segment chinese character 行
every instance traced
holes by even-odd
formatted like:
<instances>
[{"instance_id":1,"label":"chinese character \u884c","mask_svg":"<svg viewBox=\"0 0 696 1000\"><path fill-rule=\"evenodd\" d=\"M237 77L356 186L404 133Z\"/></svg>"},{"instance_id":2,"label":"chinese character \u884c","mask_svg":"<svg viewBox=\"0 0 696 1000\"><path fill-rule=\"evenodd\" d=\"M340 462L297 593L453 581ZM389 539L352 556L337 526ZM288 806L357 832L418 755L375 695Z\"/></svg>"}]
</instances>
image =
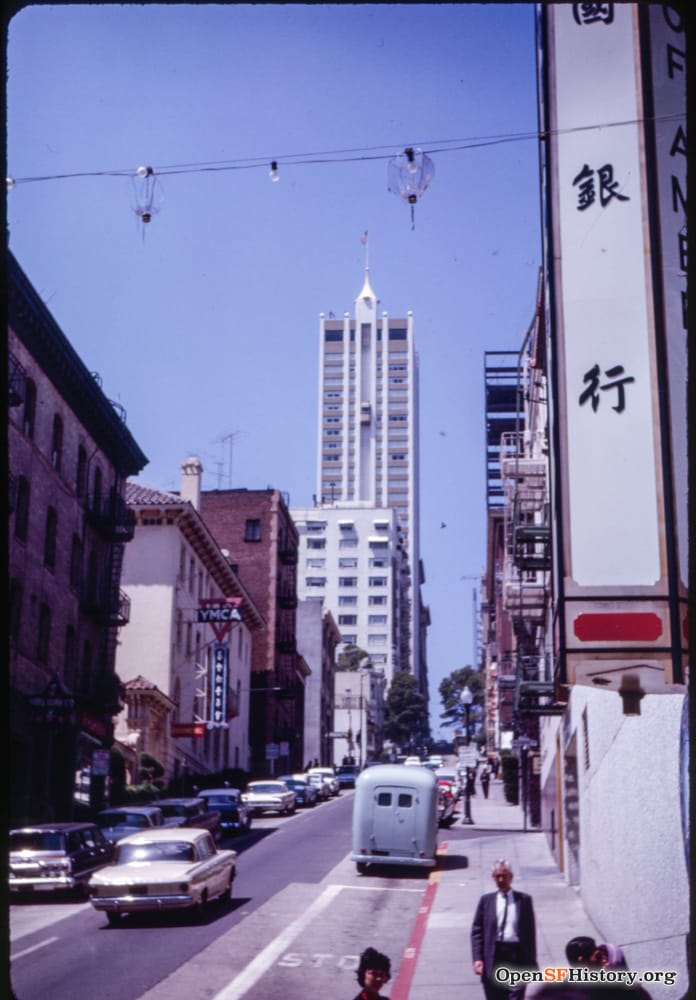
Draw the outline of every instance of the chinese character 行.
<instances>
[{"instance_id":1,"label":"chinese character \u884c","mask_svg":"<svg viewBox=\"0 0 696 1000\"><path fill-rule=\"evenodd\" d=\"M600 366L596 364L583 375L583 382L587 383L587 387L581 394L578 401L581 406L590 401L593 412L597 411L599 405L600 397L598 390L605 391L616 389L618 394L617 403L612 408L615 412L620 413L625 409L625 385L635 382L635 378L630 376L619 378L624 372L623 366L617 365L603 372L606 377L613 380L600 385Z\"/></svg>"}]
</instances>

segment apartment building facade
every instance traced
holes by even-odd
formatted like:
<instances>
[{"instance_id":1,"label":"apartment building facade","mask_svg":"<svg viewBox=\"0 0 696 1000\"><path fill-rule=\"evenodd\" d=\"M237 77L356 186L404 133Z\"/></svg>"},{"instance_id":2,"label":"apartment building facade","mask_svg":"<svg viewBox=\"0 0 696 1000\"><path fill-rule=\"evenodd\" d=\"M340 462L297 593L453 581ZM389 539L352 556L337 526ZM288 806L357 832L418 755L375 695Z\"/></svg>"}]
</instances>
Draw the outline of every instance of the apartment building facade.
<instances>
[{"instance_id":1,"label":"apartment building facade","mask_svg":"<svg viewBox=\"0 0 696 1000\"><path fill-rule=\"evenodd\" d=\"M132 630L122 638L117 655L117 668L126 685L126 711L118 734L121 740L155 756L164 768L166 781L186 780L187 776L250 767L249 709L253 637L264 630L265 622L228 558L221 550L199 512L202 465L193 456L183 463L181 493L169 493L130 481L125 495L135 518L135 535L123 565L123 587L130 599ZM228 624L215 627L206 621L206 608L234 608ZM223 687L218 713L215 688Z\"/></svg>"},{"instance_id":2,"label":"apartment building facade","mask_svg":"<svg viewBox=\"0 0 696 1000\"><path fill-rule=\"evenodd\" d=\"M126 476L137 474L148 461L125 425L125 412L103 394L98 377L89 372L45 306L12 254L8 252L9 392L8 438L10 502L9 551L9 709L11 769L11 822L71 819L81 803L97 806L103 801L113 729L112 718L122 705L123 690L114 668L117 637L129 618L129 603L121 588L121 560L135 529L124 498ZM95 751L101 758L101 767L94 767Z\"/></svg>"},{"instance_id":3,"label":"apartment building facade","mask_svg":"<svg viewBox=\"0 0 696 1000\"><path fill-rule=\"evenodd\" d=\"M298 535L289 511L287 498L277 489L270 488L263 490L236 489L201 491L201 514L220 547L228 551L239 575L266 624L265 630L255 637L252 651L249 737L251 746L251 771L258 775L299 770L304 766L304 687L309 668L298 650L296 634Z\"/></svg>"}]
</instances>

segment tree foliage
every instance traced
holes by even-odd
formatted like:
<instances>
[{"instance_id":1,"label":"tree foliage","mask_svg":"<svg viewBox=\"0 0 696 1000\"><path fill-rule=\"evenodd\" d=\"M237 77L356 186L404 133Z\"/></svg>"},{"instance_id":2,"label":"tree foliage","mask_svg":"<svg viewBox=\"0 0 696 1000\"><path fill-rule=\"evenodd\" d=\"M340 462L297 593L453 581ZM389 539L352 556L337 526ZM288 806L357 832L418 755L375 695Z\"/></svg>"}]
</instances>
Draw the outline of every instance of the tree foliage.
<instances>
[{"instance_id":1,"label":"tree foliage","mask_svg":"<svg viewBox=\"0 0 696 1000\"><path fill-rule=\"evenodd\" d=\"M461 701L460 695L465 686L469 686L473 696L472 704L484 708L485 700L485 687L483 674L467 666L453 671L450 675L442 680L439 686L439 690L444 711L440 715L444 725L448 726L461 725L465 724L466 718L465 708Z\"/></svg>"},{"instance_id":2,"label":"tree foliage","mask_svg":"<svg viewBox=\"0 0 696 1000\"><path fill-rule=\"evenodd\" d=\"M364 660L369 658L369 654L360 647L354 644L347 644L337 658L337 669L341 671L357 671Z\"/></svg>"},{"instance_id":3,"label":"tree foliage","mask_svg":"<svg viewBox=\"0 0 696 1000\"><path fill-rule=\"evenodd\" d=\"M399 746L421 743L429 738L428 702L425 696L420 692L416 678L407 671L397 671L393 676L386 699L385 736Z\"/></svg>"}]
</instances>

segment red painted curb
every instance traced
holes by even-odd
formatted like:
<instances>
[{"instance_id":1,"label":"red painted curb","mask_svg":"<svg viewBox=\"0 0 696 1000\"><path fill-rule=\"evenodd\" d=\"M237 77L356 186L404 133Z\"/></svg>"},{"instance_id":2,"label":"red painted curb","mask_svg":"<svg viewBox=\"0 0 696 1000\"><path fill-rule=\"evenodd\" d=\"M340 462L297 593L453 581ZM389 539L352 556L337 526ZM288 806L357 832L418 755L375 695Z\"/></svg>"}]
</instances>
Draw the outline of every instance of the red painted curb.
<instances>
[{"instance_id":1,"label":"red painted curb","mask_svg":"<svg viewBox=\"0 0 696 1000\"><path fill-rule=\"evenodd\" d=\"M403 954L398 973L390 992L391 1000L408 1000L410 990L430 915L440 881L440 871L434 871L429 878L428 884L424 892L422 903L412 929L408 944ZM446 854L447 844L443 844L438 850L438 856L442 857Z\"/></svg>"}]
</instances>

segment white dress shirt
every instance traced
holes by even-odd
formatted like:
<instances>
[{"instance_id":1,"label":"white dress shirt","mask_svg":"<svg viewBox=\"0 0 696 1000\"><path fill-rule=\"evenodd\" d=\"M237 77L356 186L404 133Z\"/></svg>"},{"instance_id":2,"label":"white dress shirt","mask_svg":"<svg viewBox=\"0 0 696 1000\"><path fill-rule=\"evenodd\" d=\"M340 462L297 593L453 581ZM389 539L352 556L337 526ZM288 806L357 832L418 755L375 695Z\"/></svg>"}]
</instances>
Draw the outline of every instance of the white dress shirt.
<instances>
[{"instance_id":1,"label":"white dress shirt","mask_svg":"<svg viewBox=\"0 0 696 1000\"><path fill-rule=\"evenodd\" d=\"M507 913L505 917L505 923L502 938L500 932L505 912L505 893L498 891L496 895L496 912L498 933L497 934L497 940L508 942L519 943L518 928L518 919L517 906L514 900L512 889L508 893L508 898Z\"/></svg>"}]
</instances>

